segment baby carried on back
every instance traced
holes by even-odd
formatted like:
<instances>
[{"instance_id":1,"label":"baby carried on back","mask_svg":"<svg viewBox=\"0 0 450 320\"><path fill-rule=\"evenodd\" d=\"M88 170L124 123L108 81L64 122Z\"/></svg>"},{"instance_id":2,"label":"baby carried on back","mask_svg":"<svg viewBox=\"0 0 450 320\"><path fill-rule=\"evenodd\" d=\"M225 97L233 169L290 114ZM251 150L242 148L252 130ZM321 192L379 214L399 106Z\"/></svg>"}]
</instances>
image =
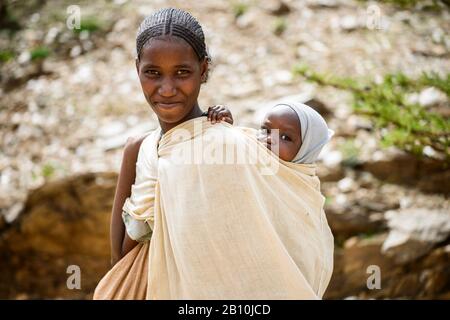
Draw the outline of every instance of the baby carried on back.
<instances>
[{"instance_id":1,"label":"baby carried on back","mask_svg":"<svg viewBox=\"0 0 450 320\"><path fill-rule=\"evenodd\" d=\"M314 162L323 146L332 137L327 128L306 105L287 104L298 116L301 140L293 161L286 161L271 151L267 144L262 143L255 130L234 127L228 123L212 124L204 117L188 120L162 135L158 128L142 142L138 157L136 177L131 196L125 201L123 216L129 237L142 242L110 270L97 287L93 299L320 299L329 283L333 267L333 238L323 210L324 198L320 191L320 182L315 173L316 166ZM236 163L184 161L204 150L231 150L245 160ZM180 155L191 156L180 161ZM270 123L277 123L272 116Z\"/></svg>"}]
</instances>

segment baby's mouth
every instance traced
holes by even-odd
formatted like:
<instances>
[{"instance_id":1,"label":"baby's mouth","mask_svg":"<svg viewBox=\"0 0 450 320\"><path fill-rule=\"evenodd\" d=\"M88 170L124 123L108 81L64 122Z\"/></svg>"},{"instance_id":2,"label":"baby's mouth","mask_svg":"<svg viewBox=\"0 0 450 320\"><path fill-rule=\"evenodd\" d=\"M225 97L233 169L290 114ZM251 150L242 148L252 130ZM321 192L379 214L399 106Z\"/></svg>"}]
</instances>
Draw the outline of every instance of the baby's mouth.
<instances>
[{"instance_id":1,"label":"baby's mouth","mask_svg":"<svg viewBox=\"0 0 450 320\"><path fill-rule=\"evenodd\" d=\"M267 149L271 150L271 144L267 143L267 142L266 138L262 136L258 136L257 139L260 142L265 145Z\"/></svg>"}]
</instances>

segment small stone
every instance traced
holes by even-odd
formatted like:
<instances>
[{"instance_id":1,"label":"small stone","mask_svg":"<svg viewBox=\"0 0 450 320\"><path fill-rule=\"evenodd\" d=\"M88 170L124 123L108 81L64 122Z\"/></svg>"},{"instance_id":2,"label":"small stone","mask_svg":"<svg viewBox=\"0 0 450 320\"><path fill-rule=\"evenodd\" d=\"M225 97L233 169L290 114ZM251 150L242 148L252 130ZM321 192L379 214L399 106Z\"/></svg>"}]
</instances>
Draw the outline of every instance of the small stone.
<instances>
[{"instance_id":1,"label":"small stone","mask_svg":"<svg viewBox=\"0 0 450 320\"><path fill-rule=\"evenodd\" d=\"M266 0L262 4L264 9L268 11L270 14L278 16L281 15L285 15L291 12L291 11L290 7L284 2L279 0L270 1Z\"/></svg>"},{"instance_id":2,"label":"small stone","mask_svg":"<svg viewBox=\"0 0 450 320\"><path fill-rule=\"evenodd\" d=\"M21 64L25 64L31 60L31 53L28 51L24 51L19 55L18 59L18 63Z\"/></svg>"},{"instance_id":3,"label":"small stone","mask_svg":"<svg viewBox=\"0 0 450 320\"><path fill-rule=\"evenodd\" d=\"M236 24L239 28L244 29L248 28L255 25L255 23L258 19L259 18L256 12L250 11L240 16L236 19Z\"/></svg>"},{"instance_id":4,"label":"small stone","mask_svg":"<svg viewBox=\"0 0 450 320\"><path fill-rule=\"evenodd\" d=\"M60 31L59 30L59 29L55 27L51 27L53 28L50 28L46 35L45 40L44 38L44 43L48 45L48 44L52 44L55 40Z\"/></svg>"},{"instance_id":5,"label":"small stone","mask_svg":"<svg viewBox=\"0 0 450 320\"><path fill-rule=\"evenodd\" d=\"M418 100L419 104L425 107L428 106L434 105L440 103L444 103L448 100L445 94L439 90L433 87L429 87L421 91L419 95Z\"/></svg>"},{"instance_id":6,"label":"small stone","mask_svg":"<svg viewBox=\"0 0 450 320\"><path fill-rule=\"evenodd\" d=\"M81 46L77 45L78 46L73 47L70 52L70 57L74 58L75 57L79 56L82 52L82 50Z\"/></svg>"},{"instance_id":7,"label":"small stone","mask_svg":"<svg viewBox=\"0 0 450 320\"><path fill-rule=\"evenodd\" d=\"M323 164L328 167L333 167L337 166L342 162L343 158L342 154L341 152L337 150L333 150L328 152L325 151L325 147L320 154L323 154L322 158L323 160Z\"/></svg>"},{"instance_id":8,"label":"small stone","mask_svg":"<svg viewBox=\"0 0 450 320\"><path fill-rule=\"evenodd\" d=\"M328 9L337 8L339 4L338 3L336 0L316 0L309 6L312 8L316 8L321 9L319 8L324 8Z\"/></svg>"},{"instance_id":9,"label":"small stone","mask_svg":"<svg viewBox=\"0 0 450 320\"><path fill-rule=\"evenodd\" d=\"M17 218L24 207L24 204L22 203L16 203L10 208L8 210L6 214L4 214L4 218L6 223L10 224Z\"/></svg>"},{"instance_id":10,"label":"small stone","mask_svg":"<svg viewBox=\"0 0 450 320\"><path fill-rule=\"evenodd\" d=\"M355 189L356 188L356 184L354 180L352 178L348 177L347 177L340 180L337 185L340 191L346 193L347 193Z\"/></svg>"},{"instance_id":11,"label":"small stone","mask_svg":"<svg viewBox=\"0 0 450 320\"><path fill-rule=\"evenodd\" d=\"M346 31L351 31L356 30L359 26L359 24L357 19L355 16L347 15L340 19L340 28Z\"/></svg>"}]
</instances>

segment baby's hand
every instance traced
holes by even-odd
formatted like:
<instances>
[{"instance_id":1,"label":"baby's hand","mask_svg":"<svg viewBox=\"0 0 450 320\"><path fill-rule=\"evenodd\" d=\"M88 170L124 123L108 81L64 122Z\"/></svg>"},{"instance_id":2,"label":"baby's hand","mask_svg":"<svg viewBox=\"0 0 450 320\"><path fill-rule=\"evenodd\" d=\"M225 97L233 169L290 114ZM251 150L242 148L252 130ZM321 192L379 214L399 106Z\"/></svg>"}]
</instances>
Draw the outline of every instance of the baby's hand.
<instances>
[{"instance_id":1,"label":"baby's hand","mask_svg":"<svg viewBox=\"0 0 450 320\"><path fill-rule=\"evenodd\" d=\"M215 105L217 106L209 107L208 110L208 120L209 120L214 124L223 120L229 123L229 124L233 124L233 120L231 112L224 106L222 105Z\"/></svg>"}]
</instances>

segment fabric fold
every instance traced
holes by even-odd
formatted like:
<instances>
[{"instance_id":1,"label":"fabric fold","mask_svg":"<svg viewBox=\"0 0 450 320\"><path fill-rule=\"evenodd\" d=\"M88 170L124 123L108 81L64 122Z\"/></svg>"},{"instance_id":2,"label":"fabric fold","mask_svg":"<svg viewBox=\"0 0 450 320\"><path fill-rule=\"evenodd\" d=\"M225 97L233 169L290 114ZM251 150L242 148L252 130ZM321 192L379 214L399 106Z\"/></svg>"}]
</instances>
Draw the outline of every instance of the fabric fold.
<instances>
[{"instance_id":1,"label":"fabric fold","mask_svg":"<svg viewBox=\"0 0 450 320\"><path fill-rule=\"evenodd\" d=\"M149 221L153 217L152 235L149 243L147 299L251 299L321 299L328 285L333 269L334 240L323 210L324 198L320 191L320 181L315 174L316 166L284 162L257 141L255 131L234 127L226 123L211 124L206 118L201 117L187 121L165 133L157 144L152 134L143 141L139 155L141 160L138 180L142 182L154 179L154 191L150 191L150 183L142 188L134 188L130 203L125 210L138 219Z\"/></svg>"}]
</instances>

